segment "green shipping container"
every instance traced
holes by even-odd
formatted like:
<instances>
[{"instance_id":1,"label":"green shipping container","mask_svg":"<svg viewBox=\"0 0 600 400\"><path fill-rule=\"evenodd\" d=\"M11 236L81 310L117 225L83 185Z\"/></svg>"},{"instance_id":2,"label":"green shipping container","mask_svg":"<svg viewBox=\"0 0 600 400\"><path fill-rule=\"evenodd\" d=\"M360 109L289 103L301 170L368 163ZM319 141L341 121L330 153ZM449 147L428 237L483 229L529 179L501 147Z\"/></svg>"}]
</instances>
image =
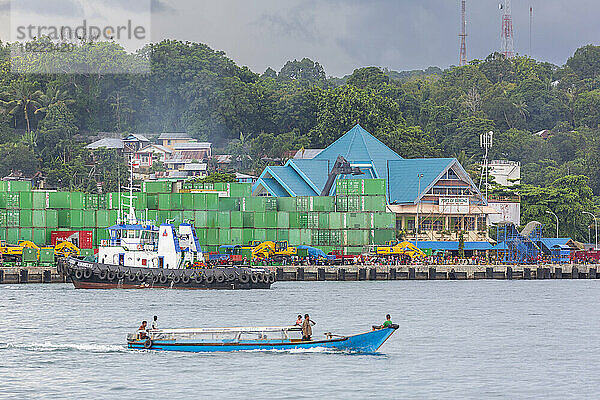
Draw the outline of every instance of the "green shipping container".
<instances>
[{"instance_id":1,"label":"green shipping container","mask_svg":"<svg viewBox=\"0 0 600 400\"><path fill-rule=\"evenodd\" d=\"M19 239L17 240L22 240L33 241L33 229L31 228L20 228L19 231Z\"/></svg>"},{"instance_id":2,"label":"green shipping container","mask_svg":"<svg viewBox=\"0 0 600 400\"><path fill-rule=\"evenodd\" d=\"M376 229L372 231L370 244L377 245L384 245L386 242L391 241L396 239L395 229Z\"/></svg>"},{"instance_id":3,"label":"green shipping container","mask_svg":"<svg viewBox=\"0 0 600 400\"><path fill-rule=\"evenodd\" d=\"M56 210L52 210L48 209L50 210L45 210L45 227L51 228L55 228L58 227L58 211Z\"/></svg>"},{"instance_id":4,"label":"green shipping container","mask_svg":"<svg viewBox=\"0 0 600 400\"><path fill-rule=\"evenodd\" d=\"M345 224L345 228L352 229L367 229L370 227L370 223L367 221L370 221L370 213L346 213L344 216Z\"/></svg>"},{"instance_id":5,"label":"green shipping container","mask_svg":"<svg viewBox=\"0 0 600 400\"><path fill-rule=\"evenodd\" d=\"M228 184L229 188L229 196L232 197L250 197L251 195L251 190L252 184L250 183L230 183Z\"/></svg>"},{"instance_id":6,"label":"green shipping container","mask_svg":"<svg viewBox=\"0 0 600 400\"><path fill-rule=\"evenodd\" d=\"M19 239L19 228L7 228L6 231L6 242L10 244L17 244L17 243Z\"/></svg>"},{"instance_id":7,"label":"green shipping container","mask_svg":"<svg viewBox=\"0 0 600 400\"><path fill-rule=\"evenodd\" d=\"M33 227L37 227L44 228L47 226L46 223L46 211L48 210L33 210L32 215L32 223Z\"/></svg>"},{"instance_id":8,"label":"green shipping container","mask_svg":"<svg viewBox=\"0 0 600 400\"><path fill-rule=\"evenodd\" d=\"M289 245L294 246L301 245L301 230L299 229L289 229L288 231L289 241Z\"/></svg>"},{"instance_id":9,"label":"green shipping container","mask_svg":"<svg viewBox=\"0 0 600 400\"><path fill-rule=\"evenodd\" d=\"M194 193L192 194L193 198L193 206L195 210L207 210L207 197L205 193Z\"/></svg>"},{"instance_id":10,"label":"green shipping container","mask_svg":"<svg viewBox=\"0 0 600 400\"><path fill-rule=\"evenodd\" d=\"M230 230L231 226L231 215L229 211L220 211L219 210L217 219L218 227L221 229L225 228Z\"/></svg>"},{"instance_id":11,"label":"green shipping container","mask_svg":"<svg viewBox=\"0 0 600 400\"><path fill-rule=\"evenodd\" d=\"M146 197L147 201L147 208L153 210L158 210L159 208L159 198L158 194L150 194L148 193Z\"/></svg>"},{"instance_id":12,"label":"green shipping container","mask_svg":"<svg viewBox=\"0 0 600 400\"><path fill-rule=\"evenodd\" d=\"M211 228L218 228L218 216L217 211L207 211L207 218L206 227ZM209 243L212 244L217 244L215 243Z\"/></svg>"},{"instance_id":13,"label":"green shipping container","mask_svg":"<svg viewBox=\"0 0 600 400\"><path fill-rule=\"evenodd\" d=\"M219 230L215 228L209 228L207 229L206 230L206 241L207 245L219 245Z\"/></svg>"},{"instance_id":14,"label":"green shipping container","mask_svg":"<svg viewBox=\"0 0 600 400\"><path fill-rule=\"evenodd\" d=\"M362 206L363 208L362 201L362 196L352 195L347 196L348 206L347 212L357 212L362 211Z\"/></svg>"},{"instance_id":15,"label":"green shipping container","mask_svg":"<svg viewBox=\"0 0 600 400\"><path fill-rule=\"evenodd\" d=\"M46 232L46 228L34 228L33 231L33 241L36 245L41 246L45 246L49 244L50 240L47 240Z\"/></svg>"},{"instance_id":16,"label":"green shipping container","mask_svg":"<svg viewBox=\"0 0 600 400\"><path fill-rule=\"evenodd\" d=\"M95 227L96 225L96 215L95 210L85 210L82 212L83 216L83 226L86 227Z\"/></svg>"},{"instance_id":17,"label":"green shipping container","mask_svg":"<svg viewBox=\"0 0 600 400\"><path fill-rule=\"evenodd\" d=\"M203 246L207 244L207 240L206 229L204 228L196 228L196 236L200 245Z\"/></svg>"},{"instance_id":18,"label":"green shipping container","mask_svg":"<svg viewBox=\"0 0 600 400\"><path fill-rule=\"evenodd\" d=\"M379 229L395 229L396 225L396 214L388 212L376 212L372 214L373 221L372 228Z\"/></svg>"},{"instance_id":19,"label":"green shipping container","mask_svg":"<svg viewBox=\"0 0 600 400\"><path fill-rule=\"evenodd\" d=\"M336 196L336 211L339 212L347 212L348 210L348 197L346 196Z\"/></svg>"},{"instance_id":20,"label":"green shipping container","mask_svg":"<svg viewBox=\"0 0 600 400\"><path fill-rule=\"evenodd\" d=\"M277 240L280 241L288 241L289 243L289 229L277 229Z\"/></svg>"},{"instance_id":21,"label":"green shipping container","mask_svg":"<svg viewBox=\"0 0 600 400\"><path fill-rule=\"evenodd\" d=\"M300 244L307 245L312 245L312 234L311 229L301 229L300 232Z\"/></svg>"},{"instance_id":22,"label":"green shipping container","mask_svg":"<svg viewBox=\"0 0 600 400\"><path fill-rule=\"evenodd\" d=\"M81 192L72 192L70 195L70 208L80 210L85 208L85 194ZM118 208L118 204L117 206L112 208Z\"/></svg>"},{"instance_id":23,"label":"green shipping container","mask_svg":"<svg viewBox=\"0 0 600 400\"><path fill-rule=\"evenodd\" d=\"M243 228L243 212L241 211L231 211L231 227L234 228Z\"/></svg>"},{"instance_id":24,"label":"green shipping container","mask_svg":"<svg viewBox=\"0 0 600 400\"><path fill-rule=\"evenodd\" d=\"M251 212L244 212L243 215L243 228L254 228L255 226L255 213Z\"/></svg>"},{"instance_id":25,"label":"green shipping container","mask_svg":"<svg viewBox=\"0 0 600 400\"><path fill-rule=\"evenodd\" d=\"M385 196L361 196L361 211L382 211L382 212L386 210L386 200Z\"/></svg>"},{"instance_id":26,"label":"green shipping container","mask_svg":"<svg viewBox=\"0 0 600 400\"><path fill-rule=\"evenodd\" d=\"M158 209L161 210L169 210L173 209L172 198L170 193L159 193L158 198Z\"/></svg>"},{"instance_id":27,"label":"green shipping container","mask_svg":"<svg viewBox=\"0 0 600 400\"><path fill-rule=\"evenodd\" d=\"M76 229L85 227L83 212L82 210L60 210L67 214L66 221L63 216L62 222L69 225L65 227L77 228ZM61 222L61 214L59 211L59 224L62 228L64 226Z\"/></svg>"},{"instance_id":28,"label":"green shipping container","mask_svg":"<svg viewBox=\"0 0 600 400\"><path fill-rule=\"evenodd\" d=\"M48 200L49 208L56 209L66 209L70 208L71 204L70 199L70 192L50 192Z\"/></svg>"},{"instance_id":29,"label":"green shipping container","mask_svg":"<svg viewBox=\"0 0 600 400\"><path fill-rule=\"evenodd\" d=\"M250 242L254 240L254 229L250 228L245 228L243 229L242 230L242 244L245 245L249 244Z\"/></svg>"},{"instance_id":30,"label":"green shipping container","mask_svg":"<svg viewBox=\"0 0 600 400\"><path fill-rule=\"evenodd\" d=\"M195 226L197 227L201 227L201 229L205 229L203 228L207 226L207 219L208 211L194 211Z\"/></svg>"},{"instance_id":31,"label":"green shipping container","mask_svg":"<svg viewBox=\"0 0 600 400\"><path fill-rule=\"evenodd\" d=\"M31 183L30 181L8 181L7 186L7 190L11 192L17 192L30 191L32 190Z\"/></svg>"},{"instance_id":32,"label":"green shipping container","mask_svg":"<svg viewBox=\"0 0 600 400\"><path fill-rule=\"evenodd\" d=\"M312 207L312 211L325 212L330 212L335 211L335 197L329 196L320 196L318 197L313 197L312 199L313 203Z\"/></svg>"},{"instance_id":33,"label":"green shipping container","mask_svg":"<svg viewBox=\"0 0 600 400\"><path fill-rule=\"evenodd\" d=\"M47 192L34 192L32 193L33 197L32 199L33 201L33 208L36 209L44 209L48 208L48 203L49 193Z\"/></svg>"},{"instance_id":34,"label":"green shipping container","mask_svg":"<svg viewBox=\"0 0 600 400\"><path fill-rule=\"evenodd\" d=\"M180 193L173 193L169 196L171 196L171 209L174 210L182 210L182 194Z\"/></svg>"},{"instance_id":35,"label":"green shipping container","mask_svg":"<svg viewBox=\"0 0 600 400\"><path fill-rule=\"evenodd\" d=\"M226 229L220 228L222 229L218 229L219 234L218 243L220 245L224 245L231 244L231 238L230 231L232 231L228 228Z\"/></svg>"},{"instance_id":36,"label":"green shipping container","mask_svg":"<svg viewBox=\"0 0 600 400\"><path fill-rule=\"evenodd\" d=\"M284 228L286 229L290 227L289 218L289 213L285 211L278 211L276 217L277 221L277 228L281 228L280 229Z\"/></svg>"},{"instance_id":37,"label":"green shipping container","mask_svg":"<svg viewBox=\"0 0 600 400\"><path fill-rule=\"evenodd\" d=\"M265 238L265 240L269 241L273 241L273 242L277 240L277 229L266 229Z\"/></svg>"},{"instance_id":38,"label":"green shipping container","mask_svg":"<svg viewBox=\"0 0 600 400\"><path fill-rule=\"evenodd\" d=\"M5 210L1 210L0 208L0 227L7 227L7 211Z\"/></svg>"},{"instance_id":39,"label":"green shipping container","mask_svg":"<svg viewBox=\"0 0 600 400\"><path fill-rule=\"evenodd\" d=\"M51 265L55 262L54 251L53 249L40 249L40 255L39 262L42 264Z\"/></svg>"},{"instance_id":40,"label":"green shipping container","mask_svg":"<svg viewBox=\"0 0 600 400\"><path fill-rule=\"evenodd\" d=\"M257 228L267 228L266 219L266 213L264 212L255 212L254 215L254 227Z\"/></svg>"},{"instance_id":41,"label":"green shipping container","mask_svg":"<svg viewBox=\"0 0 600 400\"><path fill-rule=\"evenodd\" d=\"M286 211L290 212L293 211L297 211L296 206L297 200L296 202L297 197L281 197L277 198L277 209L280 211Z\"/></svg>"},{"instance_id":42,"label":"green shipping container","mask_svg":"<svg viewBox=\"0 0 600 400\"><path fill-rule=\"evenodd\" d=\"M239 228L233 228L230 230L231 240L231 244L234 244L239 245L243 244L243 229Z\"/></svg>"},{"instance_id":43,"label":"green shipping container","mask_svg":"<svg viewBox=\"0 0 600 400\"><path fill-rule=\"evenodd\" d=\"M27 227L31 228L33 225L32 210L20 210L19 221L19 226L22 227Z\"/></svg>"},{"instance_id":44,"label":"green shipping container","mask_svg":"<svg viewBox=\"0 0 600 400\"><path fill-rule=\"evenodd\" d=\"M23 191L25 192L20 192L18 193L19 199L19 208L24 209L32 209L33 207L33 193L31 192L27 192Z\"/></svg>"},{"instance_id":45,"label":"green shipping container","mask_svg":"<svg viewBox=\"0 0 600 400\"><path fill-rule=\"evenodd\" d=\"M143 191L147 193L170 193L172 190L172 182L168 181L144 181L143 184Z\"/></svg>"},{"instance_id":46,"label":"green shipping container","mask_svg":"<svg viewBox=\"0 0 600 400\"><path fill-rule=\"evenodd\" d=\"M240 202L239 198L227 197L220 197L218 206L220 211L239 211L240 209Z\"/></svg>"},{"instance_id":47,"label":"green shipping container","mask_svg":"<svg viewBox=\"0 0 600 400\"><path fill-rule=\"evenodd\" d=\"M265 197L245 197L241 199L241 211L261 212L265 212L266 208L267 198Z\"/></svg>"},{"instance_id":48,"label":"green shipping container","mask_svg":"<svg viewBox=\"0 0 600 400\"><path fill-rule=\"evenodd\" d=\"M206 198L206 210L215 210L215 211L219 209L218 207L219 203L219 198L217 193L207 193L205 194Z\"/></svg>"},{"instance_id":49,"label":"green shipping container","mask_svg":"<svg viewBox=\"0 0 600 400\"><path fill-rule=\"evenodd\" d=\"M254 236L254 240L257 240L262 242L266 241L266 229L254 229L253 236Z\"/></svg>"},{"instance_id":50,"label":"green shipping container","mask_svg":"<svg viewBox=\"0 0 600 400\"><path fill-rule=\"evenodd\" d=\"M183 211L188 210L194 210L194 194L192 193L182 193L181 196L181 201Z\"/></svg>"}]
</instances>

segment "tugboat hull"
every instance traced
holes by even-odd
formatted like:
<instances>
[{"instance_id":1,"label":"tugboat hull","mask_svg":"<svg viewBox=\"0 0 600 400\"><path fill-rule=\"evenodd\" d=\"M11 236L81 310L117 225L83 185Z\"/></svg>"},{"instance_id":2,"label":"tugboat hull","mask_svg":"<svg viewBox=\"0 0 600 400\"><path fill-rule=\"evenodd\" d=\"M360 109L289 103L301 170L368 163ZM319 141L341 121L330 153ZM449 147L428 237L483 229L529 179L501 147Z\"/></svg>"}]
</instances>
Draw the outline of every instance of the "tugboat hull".
<instances>
[{"instance_id":1,"label":"tugboat hull","mask_svg":"<svg viewBox=\"0 0 600 400\"><path fill-rule=\"evenodd\" d=\"M85 261L72 257L58 261L59 271L69 277L76 288L87 289L145 289L149 288L180 289L269 289L271 284L275 282L275 273L265 268L235 267L218 267L207 269L172 269L132 267L105 264L94 262Z\"/></svg>"}]
</instances>

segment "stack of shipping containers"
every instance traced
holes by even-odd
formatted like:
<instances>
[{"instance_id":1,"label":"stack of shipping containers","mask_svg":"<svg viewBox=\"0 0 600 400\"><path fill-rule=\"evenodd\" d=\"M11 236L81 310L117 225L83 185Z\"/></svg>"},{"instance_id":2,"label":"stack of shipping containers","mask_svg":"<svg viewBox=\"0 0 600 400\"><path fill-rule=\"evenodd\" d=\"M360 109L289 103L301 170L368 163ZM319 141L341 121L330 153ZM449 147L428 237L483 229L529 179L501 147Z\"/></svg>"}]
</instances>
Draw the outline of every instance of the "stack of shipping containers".
<instances>
[{"instance_id":1,"label":"stack of shipping containers","mask_svg":"<svg viewBox=\"0 0 600 400\"><path fill-rule=\"evenodd\" d=\"M305 244L320 248L327 253L337 249L346 254L359 254L366 245L378 245L395 238L395 214L386 212L385 181L377 179L338 180L336 187L336 196L316 197L251 197L251 184L231 183L200 183L184 182L180 191L176 193L175 186L171 181L145 181L140 192L135 194L134 205L139 219L177 224L192 220L196 227L198 238L205 252L217 251L218 246L226 244L246 244L251 241L286 240L293 246ZM108 238L107 228L116 222L120 207L128 201L125 193L88 194L80 192L32 191L28 182L0 182L0 239L16 244L19 240L31 240L39 246L54 245L57 238L76 237L78 245L86 255Z\"/></svg>"}]
</instances>

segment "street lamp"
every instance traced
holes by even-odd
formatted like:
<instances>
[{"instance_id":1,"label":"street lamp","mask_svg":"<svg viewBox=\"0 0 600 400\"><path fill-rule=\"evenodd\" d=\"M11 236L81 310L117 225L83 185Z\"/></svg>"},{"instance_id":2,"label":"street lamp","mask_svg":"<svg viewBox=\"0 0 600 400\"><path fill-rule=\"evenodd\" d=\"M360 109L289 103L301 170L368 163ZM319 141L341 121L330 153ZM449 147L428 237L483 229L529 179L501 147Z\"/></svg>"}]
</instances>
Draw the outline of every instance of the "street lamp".
<instances>
[{"instance_id":1,"label":"street lamp","mask_svg":"<svg viewBox=\"0 0 600 400\"><path fill-rule=\"evenodd\" d=\"M595 215L589 212L583 211L581 212L584 214L586 214L592 216L594 220L595 232L595 245L594 250L598 249L598 234L597 219Z\"/></svg>"},{"instance_id":2,"label":"street lamp","mask_svg":"<svg viewBox=\"0 0 600 400\"><path fill-rule=\"evenodd\" d=\"M560 237L559 236L559 220L557 215L553 212L549 210L546 210L546 213L549 214L553 215L556 219L556 238Z\"/></svg>"},{"instance_id":3,"label":"street lamp","mask_svg":"<svg viewBox=\"0 0 600 400\"><path fill-rule=\"evenodd\" d=\"M422 177L423 179L423 174L418 174L418 191L417 195L418 199L417 204L416 218L416 222L415 229L416 227L415 234L415 245L418 249L418 244L419 224L419 214L420 202L421 182Z\"/></svg>"}]
</instances>

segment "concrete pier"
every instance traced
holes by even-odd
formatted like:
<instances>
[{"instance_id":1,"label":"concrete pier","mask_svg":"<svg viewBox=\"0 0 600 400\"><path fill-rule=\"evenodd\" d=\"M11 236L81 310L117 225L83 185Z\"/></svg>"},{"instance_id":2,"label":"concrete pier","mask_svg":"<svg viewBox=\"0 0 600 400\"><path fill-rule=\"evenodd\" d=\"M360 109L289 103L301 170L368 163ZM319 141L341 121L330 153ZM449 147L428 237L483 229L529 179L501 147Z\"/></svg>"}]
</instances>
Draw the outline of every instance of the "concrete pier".
<instances>
[{"instance_id":1,"label":"concrete pier","mask_svg":"<svg viewBox=\"0 0 600 400\"><path fill-rule=\"evenodd\" d=\"M457 265L378 266L364 265L324 266L309 266L297 267L293 266L275 267L278 281L335 281L380 280L467 280L484 279L507 280L538 280L561 279L596 279L600 278L597 264L581 265L558 264L528 265L470 265L461 264Z\"/></svg>"},{"instance_id":2,"label":"concrete pier","mask_svg":"<svg viewBox=\"0 0 600 400\"><path fill-rule=\"evenodd\" d=\"M65 277L58 273L55 267L27 267L23 266L17 267L6 267L0 266L0 284L10 284L33 283L62 283L66 282Z\"/></svg>"},{"instance_id":3,"label":"concrete pier","mask_svg":"<svg viewBox=\"0 0 600 400\"><path fill-rule=\"evenodd\" d=\"M389 266L360 265L326 266L276 266L270 267L276 271L276 281L370 281L393 280L473 280L477 279L514 280L586 279L599 279L598 264L579 265L557 264L523 265L474 265L458 264L456 265L431 265ZM35 283L61 283L67 281L64 276L58 273L55 267L38 267L18 266L8 267L0 265L0 284Z\"/></svg>"}]
</instances>

